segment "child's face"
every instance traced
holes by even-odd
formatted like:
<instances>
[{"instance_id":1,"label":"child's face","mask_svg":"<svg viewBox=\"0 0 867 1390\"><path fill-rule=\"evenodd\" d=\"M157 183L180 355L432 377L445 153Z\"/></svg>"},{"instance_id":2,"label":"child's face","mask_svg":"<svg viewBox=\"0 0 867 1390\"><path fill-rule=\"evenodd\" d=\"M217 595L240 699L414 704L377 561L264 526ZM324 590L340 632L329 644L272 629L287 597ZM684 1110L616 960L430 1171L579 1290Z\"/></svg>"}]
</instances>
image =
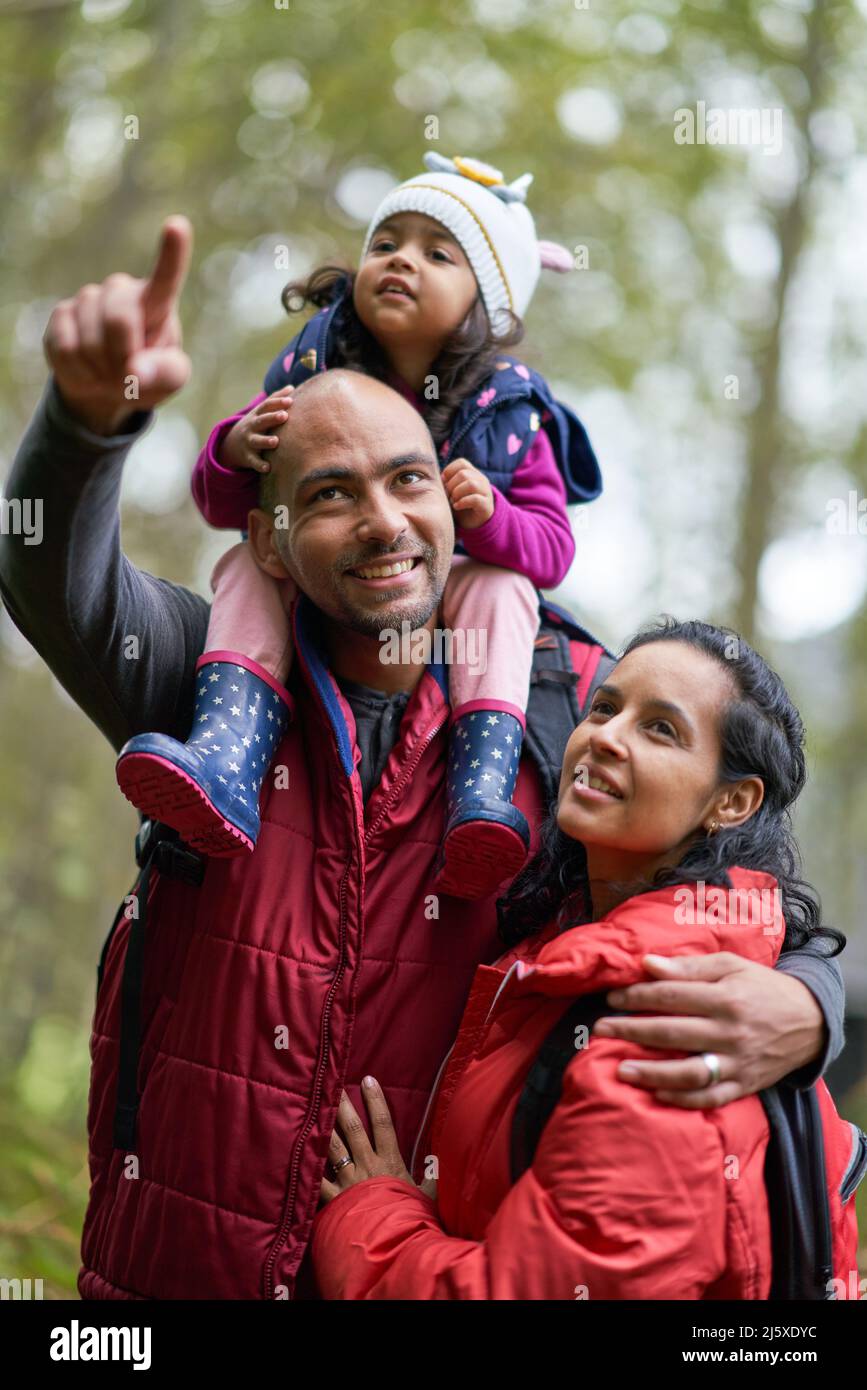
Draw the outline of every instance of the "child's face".
<instances>
[{"instance_id":1,"label":"child's face","mask_svg":"<svg viewBox=\"0 0 867 1390\"><path fill-rule=\"evenodd\" d=\"M442 224L422 214L407 212L388 217L377 229L355 279L354 304L361 321L387 351L427 349L432 361L448 337L460 326L479 294L475 276L462 249ZM392 276L404 281L409 294L387 290L384 283Z\"/></svg>"}]
</instances>

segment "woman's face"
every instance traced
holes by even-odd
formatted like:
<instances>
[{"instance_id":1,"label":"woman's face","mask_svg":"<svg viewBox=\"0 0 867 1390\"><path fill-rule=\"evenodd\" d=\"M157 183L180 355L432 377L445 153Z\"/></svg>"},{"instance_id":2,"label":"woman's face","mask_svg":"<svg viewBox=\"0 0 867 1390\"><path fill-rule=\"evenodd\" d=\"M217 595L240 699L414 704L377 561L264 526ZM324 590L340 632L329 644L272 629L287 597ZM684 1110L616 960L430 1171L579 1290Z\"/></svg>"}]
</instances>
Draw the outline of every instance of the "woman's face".
<instances>
[{"instance_id":1,"label":"woman's face","mask_svg":"<svg viewBox=\"0 0 867 1390\"><path fill-rule=\"evenodd\" d=\"M734 682L714 659L679 641L658 641L637 648L622 659L594 695L590 709L567 743L559 792L557 822L563 832L585 844L591 877L626 878L678 861L691 841L715 819L723 825L739 824L755 811L762 800L763 784L757 777L735 784L721 784L717 778L721 752L719 729L724 708L735 693Z\"/></svg>"},{"instance_id":2,"label":"woman's face","mask_svg":"<svg viewBox=\"0 0 867 1390\"><path fill-rule=\"evenodd\" d=\"M386 349L409 342L427 345L435 355L442 343L460 326L479 294L475 276L461 247L441 223L423 214L406 212L391 216L378 227L356 276L353 294L355 308L363 324ZM405 292L387 285L389 277L403 281Z\"/></svg>"}]
</instances>

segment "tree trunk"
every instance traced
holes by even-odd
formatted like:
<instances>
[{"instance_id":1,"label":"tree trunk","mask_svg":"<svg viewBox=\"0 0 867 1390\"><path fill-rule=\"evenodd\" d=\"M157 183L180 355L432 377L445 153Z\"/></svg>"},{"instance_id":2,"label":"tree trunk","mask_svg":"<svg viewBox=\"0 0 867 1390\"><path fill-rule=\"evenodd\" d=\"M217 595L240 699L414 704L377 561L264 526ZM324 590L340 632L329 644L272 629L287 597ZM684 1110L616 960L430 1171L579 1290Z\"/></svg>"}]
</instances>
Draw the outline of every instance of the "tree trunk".
<instances>
[{"instance_id":1,"label":"tree trunk","mask_svg":"<svg viewBox=\"0 0 867 1390\"><path fill-rule=\"evenodd\" d=\"M759 401L750 418L745 482L740 503L736 563L741 588L735 612L735 627L751 643L755 635L759 564L771 537L777 498L788 471L785 453L785 428L779 409L782 332L789 292L805 243L807 211L816 168L808 131L809 120L823 102L828 34L827 0L816 0L808 22L808 37L803 71L808 83L808 98L797 114L797 126L808 152L808 167L790 202L780 208L774 220L780 252L780 266L775 289L776 313L764 343L759 345L755 353L760 392Z\"/></svg>"}]
</instances>

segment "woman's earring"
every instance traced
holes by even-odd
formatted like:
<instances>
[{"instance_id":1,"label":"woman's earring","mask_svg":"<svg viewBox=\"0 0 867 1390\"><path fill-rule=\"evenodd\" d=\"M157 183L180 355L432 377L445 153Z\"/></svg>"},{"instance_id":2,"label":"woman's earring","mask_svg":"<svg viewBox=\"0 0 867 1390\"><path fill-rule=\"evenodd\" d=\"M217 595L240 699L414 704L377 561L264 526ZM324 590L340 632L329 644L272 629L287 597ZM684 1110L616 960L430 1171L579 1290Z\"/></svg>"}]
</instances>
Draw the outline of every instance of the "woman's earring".
<instances>
[{"instance_id":1,"label":"woman's earring","mask_svg":"<svg viewBox=\"0 0 867 1390\"><path fill-rule=\"evenodd\" d=\"M719 823L715 818L711 823L709 827L707 827L707 832L710 837L716 834L720 827Z\"/></svg>"}]
</instances>

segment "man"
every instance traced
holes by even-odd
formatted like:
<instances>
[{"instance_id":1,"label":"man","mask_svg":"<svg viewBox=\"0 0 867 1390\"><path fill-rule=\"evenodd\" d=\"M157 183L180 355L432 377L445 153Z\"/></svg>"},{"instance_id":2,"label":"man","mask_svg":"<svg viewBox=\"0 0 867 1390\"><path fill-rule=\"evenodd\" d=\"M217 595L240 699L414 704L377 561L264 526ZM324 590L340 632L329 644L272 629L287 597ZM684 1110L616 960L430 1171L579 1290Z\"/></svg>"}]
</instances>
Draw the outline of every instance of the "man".
<instances>
[{"instance_id":1,"label":"man","mask_svg":"<svg viewBox=\"0 0 867 1390\"><path fill-rule=\"evenodd\" d=\"M446 675L435 667L382 665L376 630L411 608L415 627L433 626L455 536L430 437L414 409L382 384L357 374L333 373L300 389L291 416L291 445L272 454L277 504L286 507L290 524L278 538L271 513L251 512L251 538L262 568L289 572L303 591L295 614L294 715L274 760L279 776L261 789L262 832L256 851L242 860L208 859L203 875L172 876L169 858L144 874L136 900L147 913L143 962L135 917L119 916L104 957L94 1022L89 1123L92 1186L83 1239L79 1289L84 1298L286 1298L307 1293L302 1263L342 1088L358 1104L363 1076L375 1074L389 1099L402 1151L409 1154L438 1068L454 1036L475 967L498 956L494 902L437 901L430 890L444 815ZM185 738L191 720L195 663L204 643L208 610L203 598L137 570L119 550L118 498L123 462L157 406L182 386L189 372L175 310L190 253L191 229L184 218L166 223L154 274L146 281L116 274L56 306L45 337L53 377L19 450L6 495L44 498L44 549L5 536L0 551L0 591L16 624L115 748L145 729ZM640 1063L628 1083L653 1088L669 1104L719 1105L778 1081L808 1085L842 1047L842 988L838 968L815 949L789 953L775 971L724 954L648 966L661 979L628 989L619 1007L679 1016L615 1020L617 1032L651 1046L718 1055L718 1077L700 1057ZM374 559L408 552L422 561L397 598L377 589L375 624L369 595L347 572ZM526 755L514 799L536 827L544 812L538 769ZM328 486L348 488L353 502L324 525L309 519L310 497ZM134 1145L118 1144L114 1117L128 1099L131 1067ZM140 984L141 1045L130 1048L128 986ZM140 660L124 659L123 637L138 634Z\"/></svg>"}]
</instances>

